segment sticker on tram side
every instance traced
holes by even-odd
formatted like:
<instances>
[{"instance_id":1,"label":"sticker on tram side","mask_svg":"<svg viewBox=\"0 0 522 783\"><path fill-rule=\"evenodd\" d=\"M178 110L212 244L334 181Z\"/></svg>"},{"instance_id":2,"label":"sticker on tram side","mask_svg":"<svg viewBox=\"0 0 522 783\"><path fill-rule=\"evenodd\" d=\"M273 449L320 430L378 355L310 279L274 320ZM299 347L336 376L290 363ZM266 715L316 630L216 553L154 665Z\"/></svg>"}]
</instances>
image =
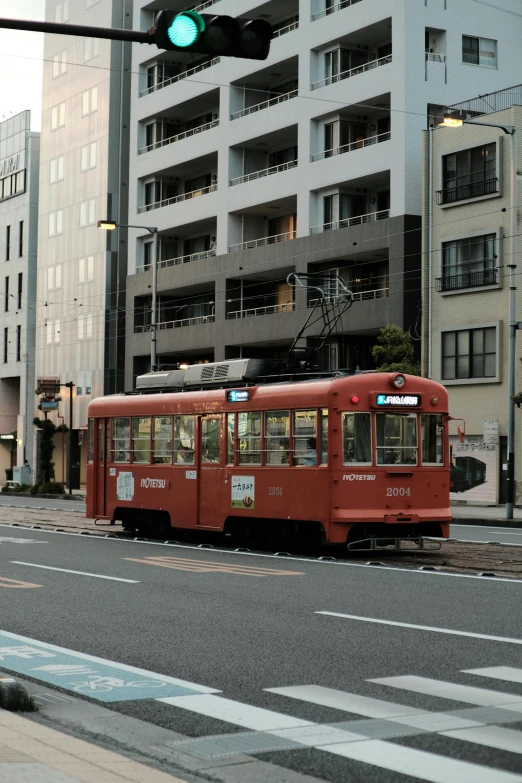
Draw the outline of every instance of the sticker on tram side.
<instances>
[{"instance_id":1,"label":"sticker on tram side","mask_svg":"<svg viewBox=\"0 0 522 783\"><path fill-rule=\"evenodd\" d=\"M110 468L110 470L109 472L111 477L114 476L116 476L116 468Z\"/></svg>"},{"instance_id":2,"label":"sticker on tram side","mask_svg":"<svg viewBox=\"0 0 522 783\"><path fill-rule=\"evenodd\" d=\"M231 504L232 508L238 508L255 509L255 477L251 476L232 476L231 489Z\"/></svg>"},{"instance_id":3,"label":"sticker on tram side","mask_svg":"<svg viewBox=\"0 0 522 783\"><path fill-rule=\"evenodd\" d=\"M197 480L197 471L195 470L187 470L186 473L186 479L189 480Z\"/></svg>"},{"instance_id":4,"label":"sticker on tram side","mask_svg":"<svg viewBox=\"0 0 522 783\"><path fill-rule=\"evenodd\" d=\"M134 496L134 474L131 472L119 472L117 479L117 499L123 501L132 501Z\"/></svg>"}]
</instances>

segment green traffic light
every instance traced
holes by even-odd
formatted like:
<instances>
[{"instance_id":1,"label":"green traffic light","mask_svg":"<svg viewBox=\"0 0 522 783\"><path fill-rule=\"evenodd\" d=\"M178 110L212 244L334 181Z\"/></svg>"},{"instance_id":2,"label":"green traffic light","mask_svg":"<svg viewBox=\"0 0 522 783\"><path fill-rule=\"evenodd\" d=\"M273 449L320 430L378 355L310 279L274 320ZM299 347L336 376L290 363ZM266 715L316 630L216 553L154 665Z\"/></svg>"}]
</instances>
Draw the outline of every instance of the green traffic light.
<instances>
[{"instance_id":1,"label":"green traffic light","mask_svg":"<svg viewBox=\"0 0 522 783\"><path fill-rule=\"evenodd\" d=\"M187 48L195 43L205 28L205 24L203 18L198 14L194 12L185 12L177 15L173 20L167 31L168 38L174 46L181 48Z\"/></svg>"}]
</instances>

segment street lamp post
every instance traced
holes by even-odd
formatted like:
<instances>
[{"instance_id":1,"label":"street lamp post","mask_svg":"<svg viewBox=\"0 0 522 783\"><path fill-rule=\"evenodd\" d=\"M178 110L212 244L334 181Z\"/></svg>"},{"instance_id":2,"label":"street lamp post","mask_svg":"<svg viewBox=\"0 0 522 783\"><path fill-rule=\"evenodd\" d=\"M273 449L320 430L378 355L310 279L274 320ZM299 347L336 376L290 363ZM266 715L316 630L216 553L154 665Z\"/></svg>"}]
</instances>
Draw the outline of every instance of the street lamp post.
<instances>
[{"instance_id":1,"label":"street lamp post","mask_svg":"<svg viewBox=\"0 0 522 783\"><path fill-rule=\"evenodd\" d=\"M158 251L158 227L132 225L128 224L120 224L113 221L105 220L99 220L97 224L98 228L104 230L113 230L117 228L133 228L144 229L153 235L152 281L151 321L151 341L150 345L151 365L151 372L157 371L157 273Z\"/></svg>"},{"instance_id":2,"label":"street lamp post","mask_svg":"<svg viewBox=\"0 0 522 783\"><path fill-rule=\"evenodd\" d=\"M486 123L474 120L467 120L454 115L444 116L444 120L440 125L444 127L459 127L464 124L488 127L499 128L511 137L510 186L510 205L511 212L510 229L511 233L509 275L510 286L509 291L509 342L508 365L508 426L507 467L506 520L512 520L515 498L515 415L513 398L515 394L516 366L516 333L518 328L516 302L516 242L517 220L516 167L516 127L511 125L492 123Z\"/></svg>"}]
</instances>

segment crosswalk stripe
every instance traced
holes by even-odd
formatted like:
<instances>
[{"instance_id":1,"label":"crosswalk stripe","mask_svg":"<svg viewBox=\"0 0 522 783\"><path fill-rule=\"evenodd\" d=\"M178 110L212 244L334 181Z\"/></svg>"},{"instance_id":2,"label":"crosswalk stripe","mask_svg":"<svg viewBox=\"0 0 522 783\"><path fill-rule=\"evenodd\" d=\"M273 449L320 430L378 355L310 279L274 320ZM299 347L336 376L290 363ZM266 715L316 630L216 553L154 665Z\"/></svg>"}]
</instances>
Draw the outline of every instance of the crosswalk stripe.
<instances>
[{"instance_id":1,"label":"crosswalk stripe","mask_svg":"<svg viewBox=\"0 0 522 783\"><path fill-rule=\"evenodd\" d=\"M495 726L478 726L478 727L440 732L441 735L450 737L481 745L522 755L522 732L506 728Z\"/></svg>"},{"instance_id":2,"label":"crosswalk stripe","mask_svg":"<svg viewBox=\"0 0 522 783\"><path fill-rule=\"evenodd\" d=\"M133 558L123 558L124 560L138 563L184 571L196 573L224 573L258 577L273 576L283 576L304 575L304 572L299 572L245 565L239 565L216 561L201 560L194 558L180 558L165 556L160 557L148 557L143 559Z\"/></svg>"},{"instance_id":3,"label":"crosswalk stripe","mask_svg":"<svg viewBox=\"0 0 522 783\"><path fill-rule=\"evenodd\" d=\"M480 706L501 706L507 709L522 709L522 695L507 693L442 681L416 676L397 676L372 679L366 681L404 690L454 701L459 701Z\"/></svg>"},{"instance_id":4,"label":"crosswalk stripe","mask_svg":"<svg viewBox=\"0 0 522 783\"><path fill-rule=\"evenodd\" d=\"M474 669L462 670L462 672L501 680L516 683L522 683L522 669L518 668L503 666L499 666L497 667L490 667Z\"/></svg>"},{"instance_id":5,"label":"crosswalk stripe","mask_svg":"<svg viewBox=\"0 0 522 783\"><path fill-rule=\"evenodd\" d=\"M370 718L389 718L397 716L418 715L425 715L426 711L385 701L315 685L295 686L263 689L270 692L307 702L328 707Z\"/></svg>"},{"instance_id":6,"label":"crosswalk stripe","mask_svg":"<svg viewBox=\"0 0 522 783\"><path fill-rule=\"evenodd\" d=\"M522 776L450 758L419 750L377 740L367 740L360 742L354 742L321 747L320 750L385 769L411 776L415 778L433 783L494 783L522 783Z\"/></svg>"},{"instance_id":7,"label":"crosswalk stripe","mask_svg":"<svg viewBox=\"0 0 522 783\"><path fill-rule=\"evenodd\" d=\"M157 701L194 712L249 729L260 731L268 731L280 729L309 726L314 726L313 722L296 718L221 697L217 697L206 695L175 697L168 697L156 699Z\"/></svg>"}]
</instances>

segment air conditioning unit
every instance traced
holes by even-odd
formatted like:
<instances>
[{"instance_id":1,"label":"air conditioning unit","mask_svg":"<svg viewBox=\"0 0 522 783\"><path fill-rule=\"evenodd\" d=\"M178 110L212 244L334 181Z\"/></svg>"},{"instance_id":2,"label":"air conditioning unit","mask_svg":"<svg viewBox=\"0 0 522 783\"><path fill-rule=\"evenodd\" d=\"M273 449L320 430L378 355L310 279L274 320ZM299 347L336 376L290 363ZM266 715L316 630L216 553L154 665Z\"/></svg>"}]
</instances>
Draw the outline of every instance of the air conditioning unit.
<instances>
[{"instance_id":1,"label":"air conditioning unit","mask_svg":"<svg viewBox=\"0 0 522 783\"><path fill-rule=\"evenodd\" d=\"M212 182L216 183L218 178L216 174L213 174L211 180L212 178Z\"/></svg>"}]
</instances>

